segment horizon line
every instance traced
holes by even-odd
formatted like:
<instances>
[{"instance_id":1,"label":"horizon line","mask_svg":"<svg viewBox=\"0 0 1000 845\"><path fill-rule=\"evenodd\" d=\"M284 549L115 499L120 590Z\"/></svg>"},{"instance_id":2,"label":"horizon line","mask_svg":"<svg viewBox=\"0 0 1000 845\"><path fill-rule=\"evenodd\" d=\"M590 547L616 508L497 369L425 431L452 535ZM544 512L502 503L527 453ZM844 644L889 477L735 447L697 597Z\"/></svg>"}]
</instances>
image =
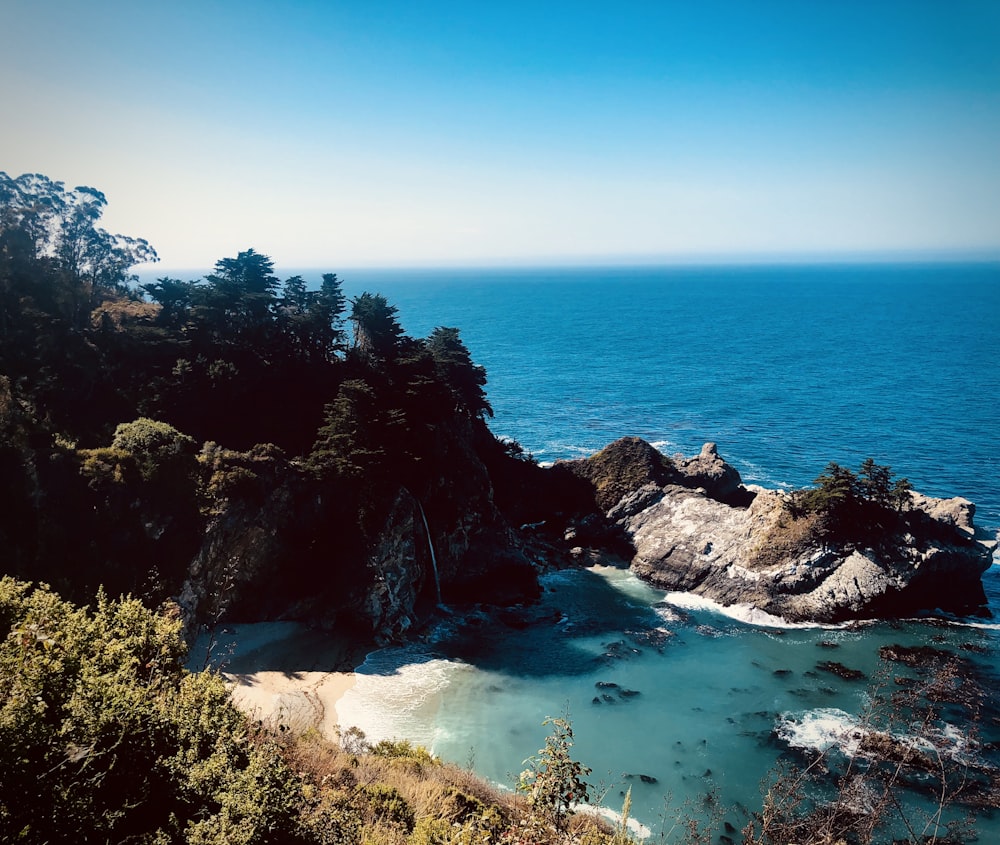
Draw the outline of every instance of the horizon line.
<instances>
[{"instance_id":1,"label":"horizon line","mask_svg":"<svg viewBox=\"0 0 1000 845\"><path fill-rule=\"evenodd\" d=\"M655 268L670 269L725 267L810 266L854 266L877 265L892 266L973 265L1000 264L1000 249L974 250L908 250L832 253L704 254L661 256L544 257L500 259L420 261L376 263L346 263L332 271L333 263L313 264L290 262L281 266L301 271L317 271L342 273L357 271L505 271ZM140 274L165 272L206 273L214 268L176 265L162 265L158 262L136 265Z\"/></svg>"}]
</instances>

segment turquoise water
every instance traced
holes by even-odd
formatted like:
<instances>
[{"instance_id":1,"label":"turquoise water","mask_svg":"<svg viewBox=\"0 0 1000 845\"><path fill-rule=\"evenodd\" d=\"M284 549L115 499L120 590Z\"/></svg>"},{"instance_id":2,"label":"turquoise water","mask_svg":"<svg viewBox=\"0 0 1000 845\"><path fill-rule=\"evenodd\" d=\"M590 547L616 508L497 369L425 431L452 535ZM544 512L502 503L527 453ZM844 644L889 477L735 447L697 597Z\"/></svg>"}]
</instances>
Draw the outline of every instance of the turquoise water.
<instances>
[{"instance_id":1,"label":"turquoise water","mask_svg":"<svg viewBox=\"0 0 1000 845\"><path fill-rule=\"evenodd\" d=\"M374 653L359 670L357 684L336 706L341 725L360 725L372 739L405 735L446 759L469 766L501 785L512 786L524 760L542 746L547 729L540 724L545 717L569 712L576 732L575 757L594 769L590 779L608 807L620 807L623 791L632 786L633 815L655 835L668 828L674 812L699 804L704 794L714 788L732 826L745 825L747 809L760 805L760 781L790 746L816 748L849 730L878 678L878 649L880 645L928 643L974 658L995 685L991 663L997 640L997 626L931 625L914 621L903 625L869 625L854 629L755 628L681 595L664 604L663 595L620 570L591 570L547 575L543 601L531 617L446 619L431 633L428 642ZM864 672L867 678L850 682L817 667L830 659ZM979 818L985 842L999 841L1000 819Z\"/></svg>"},{"instance_id":2,"label":"turquoise water","mask_svg":"<svg viewBox=\"0 0 1000 845\"><path fill-rule=\"evenodd\" d=\"M494 432L515 438L543 462L588 454L623 434L644 436L666 452L694 452L711 439L748 481L776 486L807 485L830 459L854 467L870 455L930 495L967 497L978 504L977 523L994 534L1000 526L1000 328L1000 266L906 266L398 272L359 271L343 274L349 294L377 290L398 306L404 328L421 337L438 325L458 326L476 361L487 367ZM817 747L848 728L866 703L881 644L936 644L976 661L994 692L1000 688L993 674L1000 634L994 621L911 622L832 630L751 626L683 596L665 597L620 570L597 570L547 575L543 602L528 615L444 617L421 644L373 653L359 670L359 684L337 705L342 724L362 726L371 737L405 736L508 787L546 735L542 719L569 711L577 732L576 756L589 765L609 807L620 806L622 790L632 785L635 816L655 833L666 830L671 813L715 788L731 825L743 826L746 808L759 807L759 783L776 761L799 745ZM865 681L846 681L816 667L830 659L866 673ZM1000 566L984 577L992 606L1000 615ZM1000 841L1000 820L980 817L983 842Z\"/></svg>"}]
</instances>

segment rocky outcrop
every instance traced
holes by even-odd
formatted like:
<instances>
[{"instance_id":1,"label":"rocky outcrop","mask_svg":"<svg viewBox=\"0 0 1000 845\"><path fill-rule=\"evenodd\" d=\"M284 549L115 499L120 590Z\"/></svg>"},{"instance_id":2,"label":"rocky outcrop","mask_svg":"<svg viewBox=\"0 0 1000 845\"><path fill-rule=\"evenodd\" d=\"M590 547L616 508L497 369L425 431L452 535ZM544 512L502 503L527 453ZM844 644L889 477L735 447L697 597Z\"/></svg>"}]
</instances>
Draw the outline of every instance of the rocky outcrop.
<instances>
[{"instance_id":1,"label":"rocky outcrop","mask_svg":"<svg viewBox=\"0 0 1000 845\"><path fill-rule=\"evenodd\" d=\"M321 626L353 630L358 638L382 644L402 639L442 601L471 601L502 604L520 601L537 594L537 578L517 536L494 503L490 476L476 452L472 420L436 427L428 451L431 457L423 474L366 488L366 479L349 484L318 478L299 464L274 454L230 453L242 475L229 466L216 474L235 477L231 490L220 496L176 600L190 629L225 620L299 619Z\"/></svg>"},{"instance_id":2,"label":"rocky outcrop","mask_svg":"<svg viewBox=\"0 0 1000 845\"><path fill-rule=\"evenodd\" d=\"M907 614L922 609L973 610L985 602L980 577L991 561L988 546L975 534L973 504L961 499L939 500L913 494L911 511L879 536L833 533L813 514L796 513L786 492L746 487L710 442L695 457L670 459L637 437L617 441L587 460L565 462L548 471L529 462L482 457L481 432L459 423L435 429L424 473L383 485L359 505L356 488L334 487L273 450L237 454L239 467L223 466L217 472L227 492L216 503L178 600L191 625L231 620L292 618L355 632L358 639L381 643L400 640L417 628L438 603L514 604L538 595L537 571L617 558L660 589L691 591L726 605L743 605L791 620L826 621ZM535 487L547 495L521 501L516 514L532 521L515 530L494 501L493 477L508 471L505 493Z\"/></svg>"},{"instance_id":3,"label":"rocky outcrop","mask_svg":"<svg viewBox=\"0 0 1000 845\"><path fill-rule=\"evenodd\" d=\"M739 472L720 457L715 442L704 443L699 455L689 458L680 457L674 460L674 464L684 486L703 489L708 497L718 501L736 505L746 505L752 500L753 494L744 487Z\"/></svg>"},{"instance_id":4,"label":"rocky outcrop","mask_svg":"<svg viewBox=\"0 0 1000 845\"><path fill-rule=\"evenodd\" d=\"M792 621L834 621L864 617L896 616L934 608L969 613L986 604L980 576L990 564L991 543L975 536L972 504L960 499L942 500L913 495L913 508L876 542L860 543L847 532L834 535L824 529L815 515L794 515L785 492L743 487L737 471L720 459L713 444L706 444L699 456L675 461L667 484L652 477L644 468L657 464L633 438L607 447L592 467L581 470L599 485L603 482L595 466L612 467L611 481L634 477L643 481L606 508L607 515L623 527L636 550L630 566L639 576L661 589L690 591L726 605L746 605ZM643 455L634 473L622 464L634 455Z\"/></svg>"}]
</instances>

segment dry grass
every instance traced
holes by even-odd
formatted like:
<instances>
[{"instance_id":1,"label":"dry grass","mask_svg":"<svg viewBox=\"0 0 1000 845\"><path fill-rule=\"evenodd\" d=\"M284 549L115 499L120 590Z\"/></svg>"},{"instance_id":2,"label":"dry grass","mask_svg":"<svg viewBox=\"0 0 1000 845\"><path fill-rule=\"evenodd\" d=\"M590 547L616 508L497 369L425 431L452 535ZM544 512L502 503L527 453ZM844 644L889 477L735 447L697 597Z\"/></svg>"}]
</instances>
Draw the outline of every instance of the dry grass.
<instances>
[{"instance_id":1,"label":"dry grass","mask_svg":"<svg viewBox=\"0 0 1000 845\"><path fill-rule=\"evenodd\" d=\"M372 748L355 736L347 738L347 750L312 730L300 736L283 735L283 756L303 780L308 801L300 822L313 839L334 845L507 845L625 845L628 841L600 817L585 812L572 816L564 832L534 817L523 797L495 786L466 769L436 760L424 750L405 743L388 743Z\"/></svg>"},{"instance_id":2,"label":"dry grass","mask_svg":"<svg viewBox=\"0 0 1000 845\"><path fill-rule=\"evenodd\" d=\"M821 528L822 517L814 512L799 516L794 516L783 509L776 514L763 538L750 554L746 564L750 569L774 567L795 558L815 545L816 538Z\"/></svg>"}]
</instances>

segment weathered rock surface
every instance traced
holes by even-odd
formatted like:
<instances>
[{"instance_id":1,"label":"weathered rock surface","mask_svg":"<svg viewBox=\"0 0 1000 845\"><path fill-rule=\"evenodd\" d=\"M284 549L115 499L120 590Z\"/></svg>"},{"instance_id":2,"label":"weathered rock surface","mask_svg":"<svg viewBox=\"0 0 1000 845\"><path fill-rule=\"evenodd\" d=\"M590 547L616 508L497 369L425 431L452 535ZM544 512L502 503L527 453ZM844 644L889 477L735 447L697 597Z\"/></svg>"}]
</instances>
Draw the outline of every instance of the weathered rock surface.
<instances>
[{"instance_id":1,"label":"weathered rock surface","mask_svg":"<svg viewBox=\"0 0 1000 845\"><path fill-rule=\"evenodd\" d=\"M721 460L713 444L706 444L699 456L677 461L672 472L647 452L653 447L630 438L605 447L580 474L591 478L599 490L622 492L615 504L604 504L607 515L622 526L636 550L630 566L641 577L660 589L690 591L726 605L747 605L791 621L828 621L909 614L926 608L970 613L986 604L980 576L989 566L992 543L976 537L972 519L974 507L964 499L943 500L914 495L912 509L899 531L882 537L877 544L860 545L847 536L836 539L817 530L808 517L792 518L783 491L743 488L737 471ZM637 455L640 459L633 470L627 464ZM638 482L627 492L624 479Z\"/></svg>"}]
</instances>

